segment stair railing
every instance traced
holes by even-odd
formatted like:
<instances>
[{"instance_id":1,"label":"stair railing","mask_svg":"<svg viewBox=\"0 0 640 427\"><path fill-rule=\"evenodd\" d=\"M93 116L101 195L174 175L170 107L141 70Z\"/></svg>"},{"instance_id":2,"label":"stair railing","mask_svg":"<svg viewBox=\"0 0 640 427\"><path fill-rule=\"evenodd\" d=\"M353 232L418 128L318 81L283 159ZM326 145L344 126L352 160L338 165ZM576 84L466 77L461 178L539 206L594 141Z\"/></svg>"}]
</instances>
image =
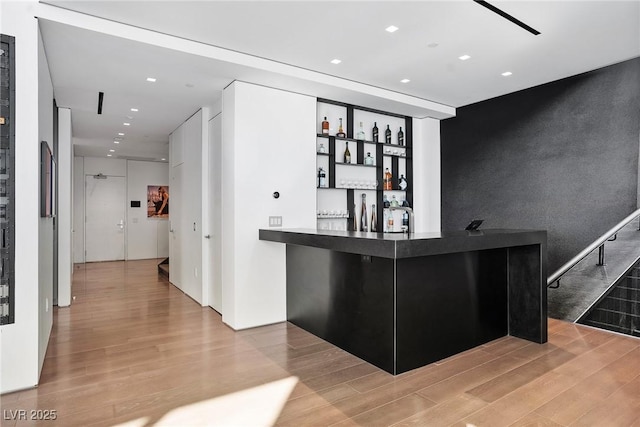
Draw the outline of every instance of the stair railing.
<instances>
[{"instance_id":1,"label":"stair railing","mask_svg":"<svg viewBox=\"0 0 640 427\"><path fill-rule=\"evenodd\" d=\"M604 245L607 240L615 240L614 236L624 227L639 216L640 216L640 209L637 209L597 239L569 261L547 278L547 287L554 289L560 287L560 278L572 268L592 252L599 247L599 261L604 262Z\"/></svg>"}]
</instances>

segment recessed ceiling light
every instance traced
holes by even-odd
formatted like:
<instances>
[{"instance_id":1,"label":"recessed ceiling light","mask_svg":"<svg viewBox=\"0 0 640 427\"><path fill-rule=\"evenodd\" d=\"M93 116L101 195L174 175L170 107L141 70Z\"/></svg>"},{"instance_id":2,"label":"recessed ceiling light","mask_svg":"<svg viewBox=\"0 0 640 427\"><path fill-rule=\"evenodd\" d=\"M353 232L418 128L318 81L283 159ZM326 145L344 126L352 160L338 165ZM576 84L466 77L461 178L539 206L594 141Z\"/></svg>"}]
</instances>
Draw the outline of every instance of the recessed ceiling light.
<instances>
[{"instance_id":1,"label":"recessed ceiling light","mask_svg":"<svg viewBox=\"0 0 640 427\"><path fill-rule=\"evenodd\" d=\"M110 149L110 150L108 151L112 153L116 151L114 149Z\"/></svg>"},{"instance_id":2,"label":"recessed ceiling light","mask_svg":"<svg viewBox=\"0 0 640 427\"><path fill-rule=\"evenodd\" d=\"M146 80L146 81L151 82L156 82L156 78L151 77L147 77Z\"/></svg>"},{"instance_id":3,"label":"recessed ceiling light","mask_svg":"<svg viewBox=\"0 0 640 427\"><path fill-rule=\"evenodd\" d=\"M390 26L385 29L388 32L392 33L398 30L399 28L393 25Z\"/></svg>"},{"instance_id":4,"label":"recessed ceiling light","mask_svg":"<svg viewBox=\"0 0 640 427\"><path fill-rule=\"evenodd\" d=\"M471 58L471 56L465 54L465 55L460 56L459 59L463 61L467 60Z\"/></svg>"},{"instance_id":5,"label":"recessed ceiling light","mask_svg":"<svg viewBox=\"0 0 640 427\"><path fill-rule=\"evenodd\" d=\"M338 64L342 62L341 60L336 58L336 59L331 60L330 62L333 64Z\"/></svg>"},{"instance_id":6,"label":"recessed ceiling light","mask_svg":"<svg viewBox=\"0 0 640 427\"><path fill-rule=\"evenodd\" d=\"M137 112L140 111L136 108L131 108L130 110L133 112Z\"/></svg>"},{"instance_id":7,"label":"recessed ceiling light","mask_svg":"<svg viewBox=\"0 0 640 427\"><path fill-rule=\"evenodd\" d=\"M113 140L114 144L119 144L120 142L121 141L114 140L114 142Z\"/></svg>"},{"instance_id":8,"label":"recessed ceiling light","mask_svg":"<svg viewBox=\"0 0 640 427\"><path fill-rule=\"evenodd\" d=\"M112 154L107 154L107 157L112 157Z\"/></svg>"},{"instance_id":9,"label":"recessed ceiling light","mask_svg":"<svg viewBox=\"0 0 640 427\"><path fill-rule=\"evenodd\" d=\"M410 82L410 80L405 78L406 79L402 79L401 82L402 83L406 83Z\"/></svg>"},{"instance_id":10,"label":"recessed ceiling light","mask_svg":"<svg viewBox=\"0 0 640 427\"><path fill-rule=\"evenodd\" d=\"M121 132L119 132L118 135L120 136L124 136L125 134Z\"/></svg>"},{"instance_id":11,"label":"recessed ceiling light","mask_svg":"<svg viewBox=\"0 0 640 427\"><path fill-rule=\"evenodd\" d=\"M124 126L130 126L130 123L124 122L126 123L123 123Z\"/></svg>"},{"instance_id":12,"label":"recessed ceiling light","mask_svg":"<svg viewBox=\"0 0 640 427\"><path fill-rule=\"evenodd\" d=\"M500 75L505 76L511 76L512 74L512 72L508 71L506 72L504 72Z\"/></svg>"},{"instance_id":13,"label":"recessed ceiling light","mask_svg":"<svg viewBox=\"0 0 640 427\"><path fill-rule=\"evenodd\" d=\"M161 161L166 161L166 158L161 158Z\"/></svg>"}]
</instances>

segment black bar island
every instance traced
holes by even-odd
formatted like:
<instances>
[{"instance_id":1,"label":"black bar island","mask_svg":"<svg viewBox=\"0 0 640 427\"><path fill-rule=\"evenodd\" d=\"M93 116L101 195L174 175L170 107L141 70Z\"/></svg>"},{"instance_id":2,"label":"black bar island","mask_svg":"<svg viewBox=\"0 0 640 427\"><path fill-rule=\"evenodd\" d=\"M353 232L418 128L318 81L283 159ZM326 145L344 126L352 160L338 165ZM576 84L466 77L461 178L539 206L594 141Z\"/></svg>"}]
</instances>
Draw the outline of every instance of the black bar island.
<instances>
[{"instance_id":1,"label":"black bar island","mask_svg":"<svg viewBox=\"0 0 640 427\"><path fill-rule=\"evenodd\" d=\"M295 229L260 229L259 240L286 243L287 319L294 324L393 374L398 374L431 363L506 335L510 335L539 343L547 342L546 231L509 230L457 231L452 232L393 234Z\"/></svg>"}]
</instances>

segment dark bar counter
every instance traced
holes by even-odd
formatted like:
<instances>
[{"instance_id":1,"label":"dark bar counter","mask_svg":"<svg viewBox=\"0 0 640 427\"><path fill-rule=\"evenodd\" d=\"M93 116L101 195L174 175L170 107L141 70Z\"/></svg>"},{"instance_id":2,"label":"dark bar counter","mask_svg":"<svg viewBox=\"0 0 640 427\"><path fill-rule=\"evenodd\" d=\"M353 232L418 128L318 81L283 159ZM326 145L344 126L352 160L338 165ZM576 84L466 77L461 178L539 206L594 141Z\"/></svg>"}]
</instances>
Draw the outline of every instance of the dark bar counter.
<instances>
[{"instance_id":1,"label":"dark bar counter","mask_svg":"<svg viewBox=\"0 0 640 427\"><path fill-rule=\"evenodd\" d=\"M259 240L286 243L287 300L287 320L394 375L431 363L506 335L510 335L539 343L547 342L546 231L530 230L494 230L396 234L297 229L260 229Z\"/></svg>"}]
</instances>

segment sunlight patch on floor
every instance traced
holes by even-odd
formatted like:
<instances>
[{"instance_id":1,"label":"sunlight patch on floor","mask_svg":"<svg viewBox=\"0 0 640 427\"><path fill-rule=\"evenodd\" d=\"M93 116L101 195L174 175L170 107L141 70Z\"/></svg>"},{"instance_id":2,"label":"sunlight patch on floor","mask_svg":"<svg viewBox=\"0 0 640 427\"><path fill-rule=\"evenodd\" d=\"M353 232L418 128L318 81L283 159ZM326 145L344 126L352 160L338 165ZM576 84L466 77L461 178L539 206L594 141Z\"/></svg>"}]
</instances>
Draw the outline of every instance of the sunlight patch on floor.
<instances>
[{"instance_id":1,"label":"sunlight patch on floor","mask_svg":"<svg viewBox=\"0 0 640 427\"><path fill-rule=\"evenodd\" d=\"M225 426L272 426L276 421L298 381L298 377L289 377L284 379L234 393L183 406L170 411L159 420L154 426ZM120 426L134 427L138 424L124 424Z\"/></svg>"}]
</instances>

